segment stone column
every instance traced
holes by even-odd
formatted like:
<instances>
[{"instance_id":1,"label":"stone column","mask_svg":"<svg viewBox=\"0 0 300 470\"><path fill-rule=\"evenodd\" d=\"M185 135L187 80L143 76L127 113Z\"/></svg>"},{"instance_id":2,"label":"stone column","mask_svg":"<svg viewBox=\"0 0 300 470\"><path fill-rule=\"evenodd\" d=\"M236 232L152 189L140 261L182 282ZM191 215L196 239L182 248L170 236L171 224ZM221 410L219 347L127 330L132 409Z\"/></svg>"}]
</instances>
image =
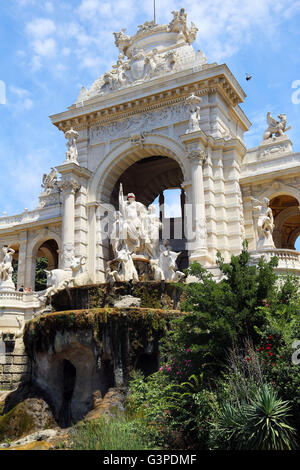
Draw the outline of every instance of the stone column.
<instances>
[{"instance_id":1,"label":"stone column","mask_svg":"<svg viewBox=\"0 0 300 470\"><path fill-rule=\"evenodd\" d=\"M92 281L96 283L96 265L97 243L97 214L98 202L93 202L88 204L88 223L89 227L88 250L88 266L89 276Z\"/></svg>"},{"instance_id":2,"label":"stone column","mask_svg":"<svg viewBox=\"0 0 300 470\"><path fill-rule=\"evenodd\" d=\"M63 216L62 237L63 257L62 261L63 269L70 269L70 265L72 261L74 255L75 239L75 192L79 189L79 185L75 179L67 179L62 181L60 185L62 189L63 193Z\"/></svg>"},{"instance_id":3,"label":"stone column","mask_svg":"<svg viewBox=\"0 0 300 470\"><path fill-rule=\"evenodd\" d=\"M187 157L189 159L191 167L192 200L192 220L187 223L192 224L193 237L192 241L188 236L188 247L190 255L190 262L198 261L202 264L206 264L210 261L208 256L207 249L206 219L205 212L205 204L203 178L203 165L206 159L206 152L203 150L192 150L188 152ZM188 233L192 233L190 229Z\"/></svg>"},{"instance_id":4,"label":"stone column","mask_svg":"<svg viewBox=\"0 0 300 470\"><path fill-rule=\"evenodd\" d=\"M22 239L23 240L20 239L19 245L18 266L17 287L18 290L22 285L25 286L26 279L26 262L27 242L27 232L26 234L26 238Z\"/></svg>"},{"instance_id":5,"label":"stone column","mask_svg":"<svg viewBox=\"0 0 300 470\"><path fill-rule=\"evenodd\" d=\"M185 222L184 224L185 218L185 212L186 196L185 192L183 188L181 188L180 201L181 205L181 209L182 227L182 238L185 238Z\"/></svg>"}]
</instances>

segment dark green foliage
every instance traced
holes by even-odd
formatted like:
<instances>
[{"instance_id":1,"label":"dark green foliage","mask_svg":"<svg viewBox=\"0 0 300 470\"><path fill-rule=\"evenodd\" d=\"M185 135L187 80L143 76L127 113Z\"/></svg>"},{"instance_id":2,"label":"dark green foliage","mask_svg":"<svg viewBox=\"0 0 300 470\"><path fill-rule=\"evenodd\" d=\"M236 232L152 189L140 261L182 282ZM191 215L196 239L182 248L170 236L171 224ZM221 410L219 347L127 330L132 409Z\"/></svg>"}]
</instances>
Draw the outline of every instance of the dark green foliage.
<instances>
[{"instance_id":1,"label":"dark green foliage","mask_svg":"<svg viewBox=\"0 0 300 470\"><path fill-rule=\"evenodd\" d=\"M46 287L47 281L47 277L45 272L45 268L46 270L48 266L48 259L45 257L44 257L37 258L36 263L35 287L35 291L40 291L45 289Z\"/></svg>"},{"instance_id":2,"label":"dark green foliage","mask_svg":"<svg viewBox=\"0 0 300 470\"><path fill-rule=\"evenodd\" d=\"M109 419L102 418L89 422L82 422L73 428L71 438L72 440L71 449L76 450L142 450L147 449L147 444L142 437L137 431L139 423L127 419L123 416L116 416Z\"/></svg>"},{"instance_id":3,"label":"dark green foliage","mask_svg":"<svg viewBox=\"0 0 300 470\"><path fill-rule=\"evenodd\" d=\"M220 412L217 435L222 448L243 450L289 450L295 446L295 429L287 423L290 416L291 407L288 402L278 398L277 393L271 386L264 384L257 391L251 399L249 403L245 402L238 406L228 402L223 405Z\"/></svg>"},{"instance_id":4,"label":"dark green foliage","mask_svg":"<svg viewBox=\"0 0 300 470\"><path fill-rule=\"evenodd\" d=\"M203 388L202 377L191 376L189 380L179 385L174 384L164 372L160 371L144 379L141 374L134 374L130 386L130 392L127 405L127 410L132 413L141 416L144 424L143 435L151 447L157 447L169 449L209 449L212 430L218 407L216 395L211 391Z\"/></svg>"},{"instance_id":5,"label":"dark green foliage","mask_svg":"<svg viewBox=\"0 0 300 470\"><path fill-rule=\"evenodd\" d=\"M272 296L275 289L276 276L274 269L278 260L274 258L268 263L261 260L257 266L250 266L250 256L244 243L243 252L238 256L232 256L231 262L227 264L218 255L218 265L224 277L219 283L214 280L211 274L197 263L193 263L187 271L189 275L196 277L200 282L188 284L185 288L186 299L180 307L189 314L173 322L172 328L163 343L163 351L167 359L174 358L181 360L185 359L187 355L186 351L190 351L191 366L182 378L187 377L192 372L196 373L204 367L207 372L218 374L224 368L226 352L236 343L243 342L245 338L249 338L256 342L260 339L256 328L263 328L266 320L264 313L258 308L264 305L263 300Z\"/></svg>"}]
</instances>

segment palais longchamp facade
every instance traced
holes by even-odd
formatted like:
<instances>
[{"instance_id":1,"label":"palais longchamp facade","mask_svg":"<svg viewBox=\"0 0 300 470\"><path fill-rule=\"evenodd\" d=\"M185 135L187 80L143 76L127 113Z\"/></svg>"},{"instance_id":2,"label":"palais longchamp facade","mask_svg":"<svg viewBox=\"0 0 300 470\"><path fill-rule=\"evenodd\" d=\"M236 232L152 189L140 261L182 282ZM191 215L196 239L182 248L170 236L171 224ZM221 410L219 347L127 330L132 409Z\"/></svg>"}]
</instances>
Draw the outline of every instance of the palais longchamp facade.
<instances>
[{"instance_id":1,"label":"palais longchamp facade","mask_svg":"<svg viewBox=\"0 0 300 470\"><path fill-rule=\"evenodd\" d=\"M300 254L295 249L295 241L300 233L300 153L294 153L287 133L289 128L286 115L266 116L266 129L257 148L246 149L243 139L251 124L240 107L246 96L242 88L225 64L209 63L203 53L193 48L198 28L188 22L185 10L172 12L173 18L169 24L159 25L152 21L143 23L132 37L123 31L114 34L117 63L94 82L90 89L82 88L77 101L65 111L51 116L52 123L66 136L67 150L64 159L42 176L42 189L36 209L0 219L0 245L1 253L0 278L0 329L7 340L14 333L22 357L21 337L25 322L45 309L50 296L68 286L74 287L128 281L176 281L184 278L183 269L196 260L218 277L216 255L219 250L226 262L232 255L241 253L243 240L247 240L254 262L262 256L279 258L278 271L290 270L300 274ZM181 217L167 218L164 212L164 190L180 189ZM48 258L47 289L35 293L36 260L42 257ZM13 265L17 262L17 286L13 281ZM159 215L152 203L159 200ZM22 285L29 291L18 291Z\"/></svg>"}]
</instances>

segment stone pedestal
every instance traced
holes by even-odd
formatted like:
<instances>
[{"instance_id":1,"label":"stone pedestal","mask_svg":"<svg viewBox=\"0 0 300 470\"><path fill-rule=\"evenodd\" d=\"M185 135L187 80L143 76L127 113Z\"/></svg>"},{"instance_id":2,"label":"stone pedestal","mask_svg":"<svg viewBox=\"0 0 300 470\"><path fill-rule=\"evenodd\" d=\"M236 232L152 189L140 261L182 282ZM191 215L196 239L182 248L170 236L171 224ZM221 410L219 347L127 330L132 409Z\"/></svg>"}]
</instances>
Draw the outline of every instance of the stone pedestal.
<instances>
[{"instance_id":1,"label":"stone pedestal","mask_svg":"<svg viewBox=\"0 0 300 470\"><path fill-rule=\"evenodd\" d=\"M15 291L15 285L12 280L13 279L8 279L5 281L1 281L0 284L0 292L4 292L9 291L7 292Z\"/></svg>"},{"instance_id":2,"label":"stone pedestal","mask_svg":"<svg viewBox=\"0 0 300 470\"><path fill-rule=\"evenodd\" d=\"M287 135L284 135L280 137L273 137L262 141L259 146L259 158L264 159L270 159L282 157L282 154L289 154L293 152L292 147L292 143Z\"/></svg>"}]
</instances>

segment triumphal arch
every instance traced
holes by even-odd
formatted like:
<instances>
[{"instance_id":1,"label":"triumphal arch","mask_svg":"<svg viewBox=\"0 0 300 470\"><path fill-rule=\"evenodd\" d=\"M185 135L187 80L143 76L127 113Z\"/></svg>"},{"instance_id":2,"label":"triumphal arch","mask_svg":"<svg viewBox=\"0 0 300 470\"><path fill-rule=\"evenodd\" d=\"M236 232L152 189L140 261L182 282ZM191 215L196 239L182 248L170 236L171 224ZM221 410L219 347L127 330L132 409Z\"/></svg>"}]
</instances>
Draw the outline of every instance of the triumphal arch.
<instances>
[{"instance_id":1,"label":"triumphal arch","mask_svg":"<svg viewBox=\"0 0 300 470\"><path fill-rule=\"evenodd\" d=\"M70 285L82 285L144 278L160 280L181 279L183 268L193 261L198 261L217 276L216 255L219 249L226 261L241 251L243 240L247 238L253 259L275 255L279 257L279 271L290 270L300 273L300 255L295 249L294 243L300 233L300 153L294 153L288 134L287 116L278 113L278 118L267 115L265 132L256 148L246 149L243 139L251 124L240 107L246 96L240 85L225 64L210 63L202 51L196 51L193 46L197 33L197 26L188 22L185 10L172 12L173 18L169 24L160 25L148 20L131 37L124 30L114 33L116 63L111 70L96 79L90 89L82 88L76 102L66 110L51 117L52 123L65 135L67 148L65 157L57 157L58 165L42 177L42 189L36 209L13 216L0 217L0 246L4 247L1 268L0 294L3 311L0 315L0 328L22 328L19 316L28 318L45 305L45 299L57 289ZM181 217L166 218L163 210L164 189L180 189ZM35 292L36 259L40 257L48 258L48 289L40 295ZM12 282L12 267L18 261L16 287ZM162 208L158 215L151 206L157 197ZM33 292L18 292L21 285Z\"/></svg>"}]
</instances>

